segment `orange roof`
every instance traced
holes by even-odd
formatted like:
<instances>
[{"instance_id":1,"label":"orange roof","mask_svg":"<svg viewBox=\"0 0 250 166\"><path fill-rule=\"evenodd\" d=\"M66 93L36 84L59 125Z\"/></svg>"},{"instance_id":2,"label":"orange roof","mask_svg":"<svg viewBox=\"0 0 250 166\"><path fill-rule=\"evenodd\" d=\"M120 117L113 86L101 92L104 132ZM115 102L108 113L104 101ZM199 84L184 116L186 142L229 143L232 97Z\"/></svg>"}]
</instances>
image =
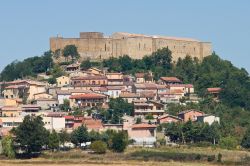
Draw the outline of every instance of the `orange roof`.
<instances>
[{"instance_id":1,"label":"orange roof","mask_svg":"<svg viewBox=\"0 0 250 166\"><path fill-rule=\"evenodd\" d=\"M194 112L198 112L204 114L206 113L203 112L198 110L192 109L188 110L186 110L178 113L178 115L183 114L185 114L192 111Z\"/></svg>"},{"instance_id":2,"label":"orange roof","mask_svg":"<svg viewBox=\"0 0 250 166\"><path fill-rule=\"evenodd\" d=\"M70 99L101 99L105 98L105 95L98 94L92 93L87 93L89 94L84 94L74 95L70 96Z\"/></svg>"},{"instance_id":3,"label":"orange roof","mask_svg":"<svg viewBox=\"0 0 250 166\"><path fill-rule=\"evenodd\" d=\"M218 87L214 87L216 88L207 88L207 91L211 93L219 93L222 89Z\"/></svg>"},{"instance_id":4,"label":"orange roof","mask_svg":"<svg viewBox=\"0 0 250 166\"><path fill-rule=\"evenodd\" d=\"M152 125L154 124L150 125L152 124L142 123L140 124L136 124L132 125L133 130L134 129L143 128L156 128L156 125Z\"/></svg>"},{"instance_id":5,"label":"orange roof","mask_svg":"<svg viewBox=\"0 0 250 166\"><path fill-rule=\"evenodd\" d=\"M3 111L21 111L21 108L20 107L10 106L5 106L0 109Z\"/></svg>"},{"instance_id":6,"label":"orange roof","mask_svg":"<svg viewBox=\"0 0 250 166\"><path fill-rule=\"evenodd\" d=\"M74 119L74 116L66 115L68 116L64 116L65 120L68 119Z\"/></svg>"},{"instance_id":7,"label":"orange roof","mask_svg":"<svg viewBox=\"0 0 250 166\"><path fill-rule=\"evenodd\" d=\"M94 130L103 128L103 126L101 120L97 120L92 118L84 118L83 122L84 126L85 124L87 128L92 130L93 129Z\"/></svg>"},{"instance_id":8,"label":"orange roof","mask_svg":"<svg viewBox=\"0 0 250 166\"><path fill-rule=\"evenodd\" d=\"M193 85L191 84L169 84L169 87L182 87L189 88L193 88Z\"/></svg>"},{"instance_id":9,"label":"orange roof","mask_svg":"<svg viewBox=\"0 0 250 166\"><path fill-rule=\"evenodd\" d=\"M145 73L135 73L135 77L138 78L144 78Z\"/></svg>"},{"instance_id":10,"label":"orange roof","mask_svg":"<svg viewBox=\"0 0 250 166\"><path fill-rule=\"evenodd\" d=\"M180 94L184 93L182 89L174 89L170 91L172 92L170 93L175 94Z\"/></svg>"},{"instance_id":11,"label":"orange roof","mask_svg":"<svg viewBox=\"0 0 250 166\"><path fill-rule=\"evenodd\" d=\"M167 82L183 82L181 80L176 77L161 77L160 79Z\"/></svg>"}]
</instances>

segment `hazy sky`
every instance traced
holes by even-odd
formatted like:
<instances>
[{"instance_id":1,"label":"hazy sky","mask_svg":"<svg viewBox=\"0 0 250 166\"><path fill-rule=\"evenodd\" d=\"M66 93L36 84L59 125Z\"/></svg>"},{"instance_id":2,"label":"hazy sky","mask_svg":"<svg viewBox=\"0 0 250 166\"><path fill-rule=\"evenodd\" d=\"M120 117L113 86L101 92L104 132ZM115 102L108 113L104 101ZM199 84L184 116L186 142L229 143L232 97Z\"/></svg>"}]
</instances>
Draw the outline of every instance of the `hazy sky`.
<instances>
[{"instance_id":1,"label":"hazy sky","mask_svg":"<svg viewBox=\"0 0 250 166\"><path fill-rule=\"evenodd\" d=\"M211 0L207 1L195 0L115 0L91 0L87 1L81 0L43 0L39 1L29 0L6 0L0 2L0 71L9 63L17 59L21 60L30 56L41 55L44 51L49 50L49 38L58 34L67 37L78 37L80 31L98 31L103 32L107 35L118 31L147 34L153 34L182 37L189 37L212 42L214 51L224 59L232 61L236 66L246 68L250 73L250 0Z\"/></svg>"}]
</instances>

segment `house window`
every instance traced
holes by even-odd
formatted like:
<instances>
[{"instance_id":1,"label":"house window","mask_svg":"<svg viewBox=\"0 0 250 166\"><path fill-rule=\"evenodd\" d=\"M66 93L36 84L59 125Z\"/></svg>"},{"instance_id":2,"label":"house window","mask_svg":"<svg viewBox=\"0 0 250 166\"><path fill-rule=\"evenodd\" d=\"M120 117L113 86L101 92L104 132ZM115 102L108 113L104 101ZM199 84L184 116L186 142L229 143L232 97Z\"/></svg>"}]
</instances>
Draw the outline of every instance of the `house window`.
<instances>
[{"instance_id":1,"label":"house window","mask_svg":"<svg viewBox=\"0 0 250 166\"><path fill-rule=\"evenodd\" d=\"M12 96L11 94L11 98L14 98L13 94Z\"/></svg>"},{"instance_id":2,"label":"house window","mask_svg":"<svg viewBox=\"0 0 250 166\"><path fill-rule=\"evenodd\" d=\"M8 98L8 95L6 95L6 98Z\"/></svg>"}]
</instances>

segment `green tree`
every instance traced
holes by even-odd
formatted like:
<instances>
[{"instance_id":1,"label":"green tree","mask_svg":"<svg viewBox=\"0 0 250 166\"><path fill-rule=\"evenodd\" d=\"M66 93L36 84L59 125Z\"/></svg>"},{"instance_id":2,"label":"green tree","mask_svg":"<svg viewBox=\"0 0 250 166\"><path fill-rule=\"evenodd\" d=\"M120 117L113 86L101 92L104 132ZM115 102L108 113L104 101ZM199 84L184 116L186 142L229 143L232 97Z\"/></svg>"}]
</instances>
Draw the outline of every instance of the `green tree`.
<instances>
[{"instance_id":1,"label":"green tree","mask_svg":"<svg viewBox=\"0 0 250 166\"><path fill-rule=\"evenodd\" d=\"M112 138L112 145L111 147L113 151L118 152L123 152L126 148L128 144L128 138L126 133L121 131L117 133L114 133L113 137Z\"/></svg>"},{"instance_id":2,"label":"green tree","mask_svg":"<svg viewBox=\"0 0 250 166\"><path fill-rule=\"evenodd\" d=\"M76 46L74 45L68 45L64 47L63 51L63 55L67 61L68 57L71 57L72 62L74 59L78 59L79 58L79 54Z\"/></svg>"},{"instance_id":3,"label":"green tree","mask_svg":"<svg viewBox=\"0 0 250 166\"><path fill-rule=\"evenodd\" d=\"M89 59L85 59L87 60L82 61L80 66L82 70L86 70L92 67L92 65Z\"/></svg>"},{"instance_id":4,"label":"green tree","mask_svg":"<svg viewBox=\"0 0 250 166\"><path fill-rule=\"evenodd\" d=\"M81 126L74 130L71 135L71 142L75 144L76 146L81 144L82 143L89 141L89 136L86 126L81 125Z\"/></svg>"},{"instance_id":5,"label":"green tree","mask_svg":"<svg viewBox=\"0 0 250 166\"><path fill-rule=\"evenodd\" d=\"M66 132L68 131L65 130L61 130L58 134L61 145L62 143L64 147L64 145L65 143L70 141L70 134Z\"/></svg>"},{"instance_id":6,"label":"green tree","mask_svg":"<svg viewBox=\"0 0 250 166\"><path fill-rule=\"evenodd\" d=\"M70 101L68 99L64 99L63 102L63 104L60 104L59 107L62 111L66 111L70 110Z\"/></svg>"},{"instance_id":7,"label":"green tree","mask_svg":"<svg viewBox=\"0 0 250 166\"><path fill-rule=\"evenodd\" d=\"M49 138L48 147L53 151L58 149L59 148L60 138L58 134L54 129L52 132L52 133L49 134Z\"/></svg>"},{"instance_id":8,"label":"green tree","mask_svg":"<svg viewBox=\"0 0 250 166\"><path fill-rule=\"evenodd\" d=\"M36 117L31 116L27 115L24 119L22 123L14 130L15 140L15 141L19 148L20 148L28 154L30 155L31 154L35 152L37 153L38 152L40 153L42 149L42 146L46 145L48 142L48 131L44 128L44 124L41 117L40 116Z\"/></svg>"},{"instance_id":9,"label":"green tree","mask_svg":"<svg viewBox=\"0 0 250 166\"><path fill-rule=\"evenodd\" d=\"M241 146L247 149L250 149L250 127L246 132L241 142Z\"/></svg>"},{"instance_id":10,"label":"green tree","mask_svg":"<svg viewBox=\"0 0 250 166\"><path fill-rule=\"evenodd\" d=\"M9 135L7 136L5 136L2 140L2 146L3 154L9 158L15 158L15 153L13 138Z\"/></svg>"}]
</instances>

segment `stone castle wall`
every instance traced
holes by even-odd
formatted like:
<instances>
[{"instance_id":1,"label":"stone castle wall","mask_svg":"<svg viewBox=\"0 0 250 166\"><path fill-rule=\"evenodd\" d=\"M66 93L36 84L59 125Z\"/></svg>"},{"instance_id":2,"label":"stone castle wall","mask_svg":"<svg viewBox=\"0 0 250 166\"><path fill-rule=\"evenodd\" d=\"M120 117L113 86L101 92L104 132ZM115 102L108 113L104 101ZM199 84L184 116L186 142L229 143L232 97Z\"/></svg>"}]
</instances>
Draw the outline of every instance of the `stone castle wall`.
<instances>
[{"instance_id":1,"label":"stone castle wall","mask_svg":"<svg viewBox=\"0 0 250 166\"><path fill-rule=\"evenodd\" d=\"M206 56L210 55L212 52L212 47L211 43L207 42L203 42L196 40L192 39L169 37L153 36L149 36L137 34L121 33L115 33L109 37L104 37L103 33L95 32L80 32L80 38L70 38L54 37L50 38L50 49L53 51L60 49L62 50L66 45L70 45L75 44L79 52L82 60L88 58L95 60L106 59L110 57L118 57L124 55L128 55L134 59L141 59L144 55L149 55L161 48L168 47L172 52L173 61L177 61L179 57L183 58L187 55L201 59Z\"/></svg>"}]
</instances>

